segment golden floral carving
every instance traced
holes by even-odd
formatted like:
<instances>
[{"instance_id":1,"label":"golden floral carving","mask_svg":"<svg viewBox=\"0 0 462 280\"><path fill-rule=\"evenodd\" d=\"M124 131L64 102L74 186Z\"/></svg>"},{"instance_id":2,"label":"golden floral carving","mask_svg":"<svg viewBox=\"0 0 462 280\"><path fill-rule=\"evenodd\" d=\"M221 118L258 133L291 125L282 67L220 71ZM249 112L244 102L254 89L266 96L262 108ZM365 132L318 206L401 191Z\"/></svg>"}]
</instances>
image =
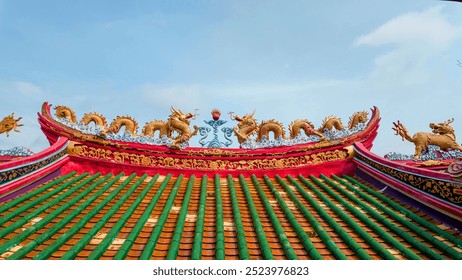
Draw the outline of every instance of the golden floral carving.
<instances>
[{"instance_id":1,"label":"golden floral carving","mask_svg":"<svg viewBox=\"0 0 462 280\"><path fill-rule=\"evenodd\" d=\"M451 163L442 161L439 160L427 160L423 162L418 165L429 167L435 166L448 165Z\"/></svg>"},{"instance_id":2,"label":"golden floral carving","mask_svg":"<svg viewBox=\"0 0 462 280\"><path fill-rule=\"evenodd\" d=\"M348 157L348 153L344 151L336 150L334 151L329 151L321 153L314 154L311 156L314 163L320 163L328 161L332 161L334 160L346 158Z\"/></svg>"},{"instance_id":3,"label":"golden floral carving","mask_svg":"<svg viewBox=\"0 0 462 280\"><path fill-rule=\"evenodd\" d=\"M87 156L92 158L105 160L109 160L112 158L110 157L112 153L110 150L100 149L102 148L89 147L87 151Z\"/></svg>"},{"instance_id":4,"label":"golden floral carving","mask_svg":"<svg viewBox=\"0 0 462 280\"><path fill-rule=\"evenodd\" d=\"M14 117L14 113L12 113L12 114L3 118L0 122L0 134L5 133L8 138L9 136L9 132L13 130L13 131L20 132L17 128L21 126L23 126L23 124L19 124L19 121L23 118L21 117L20 117L16 119Z\"/></svg>"},{"instance_id":5,"label":"golden floral carving","mask_svg":"<svg viewBox=\"0 0 462 280\"><path fill-rule=\"evenodd\" d=\"M447 181L435 180L436 179L411 174L385 166L379 164L367 158L360 154L357 154L357 158L373 167L377 170L390 176L402 182L417 188L423 191L459 205L462 204L462 196L459 191L462 185Z\"/></svg>"},{"instance_id":6,"label":"golden floral carving","mask_svg":"<svg viewBox=\"0 0 462 280\"><path fill-rule=\"evenodd\" d=\"M121 163L125 163L126 159L127 161L129 157L129 154L125 152L115 152L114 151L113 156L114 161Z\"/></svg>"},{"instance_id":7,"label":"golden floral carving","mask_svg":"<svg viewBox=\"0 0 462 280\"><path fill-rule=\"evenodd\" d=\"M144 166L166 168L174 168L194 170L266 170L292 168L317 164L344 159L348 158L348 153L343 150L335 150L316 153L309 155L302 155L289 157L275 158L250 159L246 160L242 159L238 160L226 159L188 158L179 158L168 156L163 157L158 155L156 156L134 153L112 151L108 149L91 147L73 142L68 150L70 155L86 157L96 159L140 166Z\"/></svg>"},{"instance_id":8,"label":"golden floral carving","mask_svg":"<svg viewBox=\"0 0 462 280\"><path fill-rule=\"evenodd\" d=\"M232 151L228 151L221 149L207 149L205 150L196 150L198 151L192 150L188 151L188 155L191 156L234 156L238 153L236 153Z\"/></svg>"},{"instance_id":9,"label":"golden floral carving","mask_svg":"<svg viewBox=\"0 0 462 280\"><path fill-rule=\"evenodd\" d=\"M64 149L62 151L48 158L32 164L24 166L14 169L7 170L0 172L0 184L2 184L30 173L40 169L41 168L65 156L66 153Z\"/></svg>"},{"instance_id":10,"label":"golden floral carving","mask_svg":"<svg viewBox=\"0 0 462 280\"><path fill-rule=\"evenodd\" d=\"M146 166L147 166L151 165L151 161L150 157L146 156L143 156L141 160L141 165Z\"/></svg>"}]
</instances>

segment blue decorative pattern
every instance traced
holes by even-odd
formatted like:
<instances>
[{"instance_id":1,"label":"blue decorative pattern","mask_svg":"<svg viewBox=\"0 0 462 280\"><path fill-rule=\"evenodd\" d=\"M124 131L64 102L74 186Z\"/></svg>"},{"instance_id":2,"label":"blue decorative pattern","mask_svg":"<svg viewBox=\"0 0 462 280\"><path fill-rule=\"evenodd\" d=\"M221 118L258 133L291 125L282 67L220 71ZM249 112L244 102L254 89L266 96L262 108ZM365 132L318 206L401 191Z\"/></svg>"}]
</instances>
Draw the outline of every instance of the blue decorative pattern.
<instances>
[{"instance_id":1,"label":"blue decorative pattern","mask_svg":"<svg viewBox=\"0 0 462 280\"><path fill-rule=\"evenodd\" d=\"M209 120L204 122L213 128L213 139L209 141L206 141L206 137L207 139L211 130L209 127L199 127L199 133L202 137L199 141L202 147L213 148L219 148L228 147L234 142L228 137L232 137L233 129L229 127L223 127L221 130L223 133L226 140L225 142L219 141L218 128L228 121L222 120Z\"/></svg>"},{"instance_id":2,"label":"blue decorative pattern","mask_svg":"<svg viewBox=\"0 0 462 280\"><path fill-rule=\"evenodd\" d=\"M111 140L144 144L150 145L165 146L163 145L169 146L175 141L164 135L160 138L156 138L151 136L138 135L134 136L128 131L124 131L124 133L114 134L116 133L109 133L106 135L106 139ZM79 131L86 134L101 136L105 129L101 126L94 126L86 125L80 122L70 122L65 118L57 118L56 120L66 126ZM180 148L183 149L187 148L190 144L188 142L184 142L179 144Z\"/></svg>"},{"instance_id":3,"label":"blue decorative pattern","mask_svg":"<svg viewBox=\"0 0 462 280\"><path fill-rule=\"evenodd\" d=\"M278 138L273 140L269 140L264 137L263 136L261 141L257 141L253 140L249 141L246 141L241 144L241 148L248 149L270 148L275 147L286 146L290 146L294 145L320 141L319 137L315 135L303 136L300 134L292 139L288 139ZM326 140L332 140L344 138L351 135L355 134L365 129L366 125L367 124L361 123L351 129L335 130L325 130L324 135L326 136Z\"/></svg>"},{"instance_id":4,"label":"blue decorative pattern","mask_svg":"<svg viewBox=\"0 0 462 280\"><path fill-rule=\"evenodd\" d=\"M433 145L429 145L426 151L423 151L419 159L423 161L428 160L436 160L451 159L462 158L462 152L457 150L449 149L445 151L440 149L440 147ZM410 155L402 154L394 152L390 152L384 156L386 159L394 161L407 160L414 160L414 156Z\"/></svg>"},{"instance_id":5,"label":"blue decorative pattern","mask_svg":"<svg viewBox=\"0 0 462 280\"><path fill-rule=\"evenodd\" d=\"M34 154L30 149L23 147L14 147L14 148L7 150L0 150L0 156L16 156L21 157L30 156Z\"/></svg>"},{"instance_id":6,"label":"blue decorative pattern","mask_svg":"<svg viewBox=\"0 0 462 280\"><path fill-rule=\"evenodd\" d=\"M94 126L83 124L85 123L77 122L70 122L67 118L63 118L57 117L56 120L62 124L66 126L79 131L86 134L95 135L100 135L104 132L105 128L101 126L95 125Z\"/></svg>"},{"instance_id":7,"label":"blue decorative pattern","mask_svg":"<svg viewBox=\"0 0 462 280\"><path fill-rule=\"evenodd\" d=\"M36 171L66 156L67 155L66 150L66 146L64 148L52 155L46 158L40 160L26 165L15 167L16 168L2 170L0 173L0 185L3 185L16 179Z\"/></svg>"},{"instance_id":8,"label":"blue decorative pattern","mask_svg":"<svg viewBox=\"0 0 462 280\"><path fill-rule=\"evenodd\" d=\"M233 129L230 127L222 127L221 131L225 140L221 142L218 133L219 128L228 121L218 119L218 120L203 121L211 127L199 127L198 133L202 138L198 141L202 147L211 148L218 148L229 147L234 142L229 138L233 136ZM317 142L321 139L315 135L305 136L299 135L292 139L285 139L281 138L270 140L264 138L260 141L256 141L252 139L241 144L241 148L246 149L271 148L273 147L288 146L313 142ZM106 139L119 141L161 146L169 146L175 141L165 135L160 138L156 138L151 136L133 135L127 131L122 134L107 133ZM104 128L100 126L92 126L77 122L73 123L64 118L57 118L56 120L66 126L77 130L85 134L96 135L100 136L103 131L104 133ZM327 140L332 140L344 138L364 130L366 127L366 123L360 123L351 129L335 130L326 130L323 132ZM182 142L179 147L183 150L189 146L189 142ZM211 136L210 133L213 133L213 139L207 140Z\"/></svg>"}]
</instances>

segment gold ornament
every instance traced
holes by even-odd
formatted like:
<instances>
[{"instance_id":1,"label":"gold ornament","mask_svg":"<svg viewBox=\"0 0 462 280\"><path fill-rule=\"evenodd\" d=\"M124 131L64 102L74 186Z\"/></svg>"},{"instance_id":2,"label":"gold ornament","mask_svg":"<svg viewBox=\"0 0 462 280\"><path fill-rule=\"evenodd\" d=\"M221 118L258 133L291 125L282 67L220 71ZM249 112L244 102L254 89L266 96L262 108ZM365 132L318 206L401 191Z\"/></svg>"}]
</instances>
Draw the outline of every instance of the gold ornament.
<instances>
[{"instance_id":1,"label":"gold ornament","mask_svg":"<svg viewBox=\"0 0 462 280\"><path fill-rule=\"evenodd\" d=\"M154 136L155 132L159 130L159 139L164 135L176 141L172 142L172 147L179 148L179 143L186 142L198 132L198 127L194 125L194 131L191 132L189 127L190 123L189 119L195 119L198 113L192 114L193 113L184 114L182 111L171 107L171 114L167 121L162 121L156 120L145 124L142 131L142 135ZM133 136L137 135L138 125L137 121L129 116L119 116L112 121L108 128L106 118L102 115L98 113L86 113L80 122L86 125L93 123L104 128L103 132L99 136L104 138L108 132L118 134L123 127ZM73 123L78 122L74 111L70 108L66 106L55 106L55 115L60 118L64 118ZM90 141L98 142L102 143L103 139L98 139L98 136L88 136L82 135L82 139L90 137ZM176 137L173 136L174 132L176 132L180 135Z\"/></svg>"},{"instance_id":2,"label":"gold ornament","mask_svg":"<svg viewBox=\"0 0 462 280\"><path fill-rule=\"evenodd\" d=\"M93 122L96 126L100 126L106 128L107 126L106 118L102 115L98 113L94 112L96 113L86 113L83 117L80 122L86 124L84 125L88 125Z\"/></svg>"},{"instance_id":3,"label":"gold ornament","mask_svg":"<svg viewBox=\"0 0 462 280\"><path fill-rule=\"evenodd\" d=\"M154 156L125 151L121 152L102 148L94 147L83 144L73 142L68 148L68 153L72 156L77 156L131 165L161 168L170 168L175 167L180 169L204 171L211 170L233 170L237 171L256 170L270 170L286 168L296 168L345 159L347 159L349 155L347 151L343 149L338 149L305 155L294 156L282 158L245 159L239 160L221 159L199 158L189 158L165 156L158 155Z\"/></svg>"},{"instance_id":4,"label":"gold ornament","mask_svg":"<svg viewBox=\"0 0 462 280\"><path fill-rule=\"evenodd\" d=\"M167 122L159 120L155 120L145 124L142 131L142 135L148 136L152 136L153 137L155 135L156 131L159 131L159 138L160 138L164 135L166 135L167 137L168 133Z\"/></svg>"},{"instance_id":5,"label":"gold ornament","mask_svg":"<svg viewBox=\"0 0 462 280\"><path fill-rule=\"evenodd\" d=\"M350 117L349 121L348 128L351 129L358 125L358 124L367 122L368 118L368 112L364 111L360 111L355 113Z\"/></svg>"},{"instance_id":6,"label":"gold ornament","mask_svg":"<svg viewBox=\"0 0 462 280\"><path fill-rule=\"evenodd\" d=\"M293 139L301 133L301 130L303 130L307 136L314 134L320 137L320 140L324 140L326 137L321 132L317 131L314 129L314 125L309 121L305 119L301 120L296 120L289 124L290 137Z\"/></svg>"},{"instance_id":7,"label":"gold ornament","mask_svg":"<svg viewBox=\"0 0 462 280\"><path fill-rule=\"evenodd\" d=\"M258 128L258 125L256 120L253 116L255 112L255 111L251 114L247 114L241 117L232 114L235 114L232 112L229 113L232 120L234 120L238 121L238 123L236 127L233 128L234 132L238 139L239 144L241 144L247 140L250 140L250 136L256 133Z\"/></svg>"},{"instance_id":8,"label":"gold ornament","mask_svg":"<svg viewBox=\"0 0 462 280\"><path fill-rule=\"evenodd\" d=\"M194 130L192 133L189 127L190 123L189 119L195 119L198 114L197 113L193 114L191 113L185 114L180 110L171 107L171 114L168 119L167 124L167 132L169 137L171 137L174 130L180 133L179 138L178 136L172 144L172 147L176 148L180 148L178 143L186 142L190 140L190 138L197 134L198 130L198 126L194 125Z\"/></svg>"},{"instance_id":9,"label":"gold ornament","mask_svg":"<svg viewBox=\"0 0 462 280\"><path fill-rule=\"evenodd\" d=\"M14 113L11 114L11 115L4 117L2 121L0 123L0 134L5 133L8 138L9 136L9 132L12 130L16 132L20 132L17 128L21 126L23 126L23 124L19 124L19 121L23 118L21 117L20 117L16 119L14 117Z\"/></svg>"},{"instance_id":10,"label":"gold ornament","mask_svg":"<svg viewBox=\"0 0 462 280\"><path fill-rule=\"evenodd\" d=\"M444 150L449 148L457 150L462 151L462 146L457 144L455 135L453 127L449 124L455 120L453 118L445 122L439 123L430 123L430 128L432 129L432 133L422 132L417 132L411 137L408 131L404 126L399 120L394 125L392 129L396 132L395 135L400 135L403 141L406 140L410 142L414 143L415 147L414 159L418 159L423 151L426 150L429 145L434 145L439 147Z\"/></svg>"},{"instance_id":11,"label":"gold ornament","mask_svg":"<svg viewBox=\"0 0 462 280\"><path fill-rule=\"evenodd\" d=\"M115 133L115 134L119 133L120 129L125 126L125 130L129 132L133 137L137 134L138 124L136 120L129 116L117 116L111 123L109 127L110 128L107 128L105 132L108 133Z\"/></svg>"},{"instance_id":12,"label":"gold ornament","mask_svg":"<svg viewBox=\"0 0 462 280\"><path fill-rule=\"evenodd\" d=\"M55 111L55 115L59 118L64 118L68 120L69 122L73 123L77 122L76 116L74 111L70 108L66 106L60 105L54 107Z\"/></svg>"}]
</instances>

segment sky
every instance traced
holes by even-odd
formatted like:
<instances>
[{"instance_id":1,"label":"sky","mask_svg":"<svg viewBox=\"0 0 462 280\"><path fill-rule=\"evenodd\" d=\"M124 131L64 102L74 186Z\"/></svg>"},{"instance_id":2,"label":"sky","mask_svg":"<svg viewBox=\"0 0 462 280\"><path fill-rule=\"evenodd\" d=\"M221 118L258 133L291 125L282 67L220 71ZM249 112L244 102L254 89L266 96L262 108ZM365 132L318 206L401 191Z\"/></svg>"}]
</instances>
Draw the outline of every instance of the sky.
<instances>
[{"instance_id":1,"label":"sky","mask_svg":"<svg viewBox=\"0 0 462 280\"><path fill-rule=\"evenodd\" d=\"M0 150L24 145L36 153L49 145L38 124L37 115L43 102L72 107L80 120L84 113L99 112L110 121L119 115L131 115L142 126L149 121L168 118L171 105L188 113L197 109L200 115L193 123L203 127L203 121L211 118L210 111L217 107L230 128L237 124L229 119L227 112L243 115L254 111L258 121L276 119L287 125L294 119L308 119L318 127L326 116L333 115L341 117L345 124L353 113L377 106L381 113L381 125L372 151L380 155L390 152L413 154L413 145L396 136L391 128L394 121L400 120L412 134L419 131L429 131L429 122L442 122L452 118L458 142L462 139L462 65L457 65L462 59L462 3L433 0L341 1L225 0L221 1L205 0L145 0L133 1L99 0L86 1L50 0L33 1L15 0L0 0L0 119L12 113L23 118L21 132L0 135Z\"/></svg>"}]
</instances>

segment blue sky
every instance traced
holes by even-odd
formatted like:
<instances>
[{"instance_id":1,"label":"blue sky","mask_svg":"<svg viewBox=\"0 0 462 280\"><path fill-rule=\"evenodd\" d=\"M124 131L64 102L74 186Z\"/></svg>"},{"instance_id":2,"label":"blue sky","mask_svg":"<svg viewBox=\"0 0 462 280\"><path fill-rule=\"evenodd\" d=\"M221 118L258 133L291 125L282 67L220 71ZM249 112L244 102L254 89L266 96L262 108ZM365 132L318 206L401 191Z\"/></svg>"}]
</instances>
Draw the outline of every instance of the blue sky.
<instances>
[{"instance_id":1,"label":"blue sky","mask_svg":"<svg viewBox=\"0 0 462 280\"><path fill-rule=\"evenodd\" d=\"M457 66L457 60L462 61L462 4L435 0L341 1L259 1L255 0L239 1L186 0L180 1L50 1L0 0L0 118L11 113L23 117L21 133L0 136L0 148L5 149L20 145L37 152L49 145L39 128L36 115L44 101L73 108L80 119L84 113L96 111L106 116L109 121L119 115L131 115L142 125L148 121L167 118L171 105L189 112L199 108L198 126L210 117L210 110L217 108L225 114L232 111L240 115L256 110L255 117L260 121L275 118L287 125L294 119L307 118L318 126L327 115L337 115L347 123L349 116L355 112L377 106L382 114L381 128L372 150L381 155L391 151L413 154L413 146L401 140L391 129L393 121L401 120L411 132L428 131L429 122L441 122L453 117L457 136L462 137L462 114L460 108L462 97L462 67Z\"/></svg>"}]
</instances>

